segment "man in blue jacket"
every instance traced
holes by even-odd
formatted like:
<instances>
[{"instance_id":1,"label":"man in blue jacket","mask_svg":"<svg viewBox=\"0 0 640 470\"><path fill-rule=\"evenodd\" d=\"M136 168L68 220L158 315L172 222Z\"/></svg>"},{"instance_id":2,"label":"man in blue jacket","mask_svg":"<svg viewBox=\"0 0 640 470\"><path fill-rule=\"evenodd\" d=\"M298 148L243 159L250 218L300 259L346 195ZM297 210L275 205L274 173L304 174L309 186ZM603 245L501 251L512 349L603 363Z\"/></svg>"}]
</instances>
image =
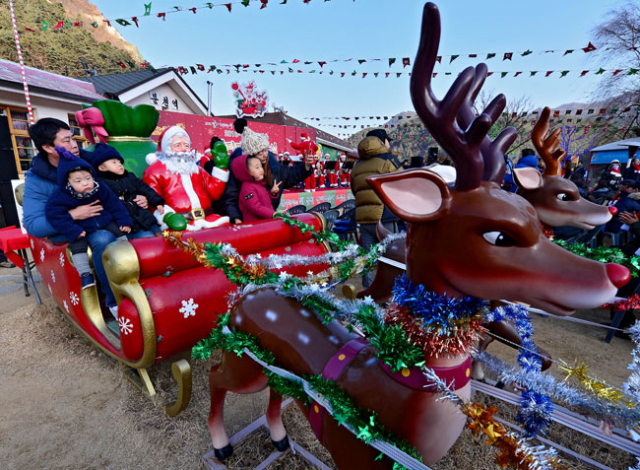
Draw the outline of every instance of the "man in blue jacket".
<instances>
[{"instance_id":1,"label":"man in blue jacket","mask_svg":"<svg viewBox=\"0 0 640 470\"><path fill-rule=\"evenodd\" d=\"M39 238L48 238L55 243L60 243L66 241L56 231L47 220L45 214L47 201L50 195L58 188L57 169L60 157L56 151L54 146L61 146L73 154L81 157L87 153L79 148L68 125L64 122L54 118L42 118L29 128L29 134L39 152L33 159L31 168L26 174L23 208L24 212L23 223L28 233ZM102 290L105 295L105 302L113 314L117 317L117 303L109 285L102 261L102 255L105 248L117 238L110 232L105 230L98 230L87 236L93 255L93 262L95 271ZM91 204L78 206L68 212L74 220L83 220L100 215L103 210L99 200Z\"/></svg>"}]
</instances>

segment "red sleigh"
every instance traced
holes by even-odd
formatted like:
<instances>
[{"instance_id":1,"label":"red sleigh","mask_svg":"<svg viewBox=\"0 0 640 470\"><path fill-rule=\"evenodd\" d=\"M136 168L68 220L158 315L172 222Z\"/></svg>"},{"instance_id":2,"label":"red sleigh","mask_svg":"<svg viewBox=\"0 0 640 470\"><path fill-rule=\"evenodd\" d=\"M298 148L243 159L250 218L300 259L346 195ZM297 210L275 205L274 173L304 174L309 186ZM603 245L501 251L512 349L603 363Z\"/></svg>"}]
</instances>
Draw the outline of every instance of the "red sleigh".
<instances>
[{"instance_id":1,"label":"red sleigh","mask_svg":"<svg viewBox=\"0 0 640 470\"><path fill-rule=\"evenodd\" d=\"M103 256L105 271L119 305L118 334L108 328L105 320L112 317L102 302L97 286L82 290L79 276L72 264L67 244L55 244L46 239L31 237L33 256L42 280L63 312L95 346L137 372L143 388L152 396L156 393L147 371L150 366L189 349L208 334L216 325L218 315L226 312L228 295L238 289L219 271L206 269L188 254L170 244L161 237L150 238L114 243L107 247ZM310 236L276 219L202 230L197 232L185 232L184 240L191 238L198 243L230 243L242 255L257 253L265 255L274 254L320 255L328 250L328 245L311 243ZM116 146L132 169L140 175L144 168L134 165L141 161L138 154L154 146L149 138L119 136L108 143ZM177 402L165 409L169 415L176 415L189 404L191 389L191 371L188 361L181 359L173 363L173 374L180 387ZM109 111L105 117L116 117L121 112L132 113L138 117L156 120L143 126L151 134L157 120L157 112L144 104L133 109L121 104L107 101L93 104ZM314 214L303 214L296 217L318 229L324 228L324 218ZM310 270L322 270L307 265L286 270L294 274L305 274ZM110 120L106 119L105 127L109 133Z\"/></svg>"}]
</instances>

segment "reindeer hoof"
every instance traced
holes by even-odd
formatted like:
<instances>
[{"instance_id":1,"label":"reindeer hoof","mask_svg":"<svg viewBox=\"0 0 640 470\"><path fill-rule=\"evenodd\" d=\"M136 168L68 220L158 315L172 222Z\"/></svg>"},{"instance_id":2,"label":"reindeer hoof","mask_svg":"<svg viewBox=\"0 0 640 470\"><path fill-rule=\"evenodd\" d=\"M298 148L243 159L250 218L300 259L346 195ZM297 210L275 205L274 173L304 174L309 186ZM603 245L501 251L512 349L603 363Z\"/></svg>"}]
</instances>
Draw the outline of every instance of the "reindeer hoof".
<instances>
[{"instance_id":1,"label":"reindeer hoof","mask_svg":"<svg viewBox=\"0 0 640 470\"><path fill-rule=\"evenodd\" d=\"M233 455L233 448L231 444L228 444L228 445L220 449L218 449L214 448L214 454L215 456L218 460L223 461L229 458Z\"/></svg>"},{"instance_id":2,"label":"reindeer hoof","mask_svg":"<svg viewBox=\"0 0 640 470\"><path fill-rule=\"evenodd\" d=\"M271 441L273 445L279 452L283 452L289 449L290 445L288 440L288 436L285 436L284 438L278 441L274 441L273 438Z\"/></svg>"}]
</instances>

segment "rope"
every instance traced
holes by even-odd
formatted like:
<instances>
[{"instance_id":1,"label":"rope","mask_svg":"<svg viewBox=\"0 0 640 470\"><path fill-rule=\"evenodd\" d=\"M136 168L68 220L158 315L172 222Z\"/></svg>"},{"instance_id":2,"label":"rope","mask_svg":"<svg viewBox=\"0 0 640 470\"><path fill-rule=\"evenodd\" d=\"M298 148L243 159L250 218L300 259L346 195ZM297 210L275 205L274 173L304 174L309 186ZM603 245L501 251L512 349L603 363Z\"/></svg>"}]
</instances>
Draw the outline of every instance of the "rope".
<instances>
[{"instance_id":1,"label":"rope","mask_svg":"<svg viewBox=\"0 0 640 470\"><path fill-rule=\"evenodd\" d=\"M35 121L33 111L30 98L24 63L22 54L14 7L13 0L9 0L10 10L13 27L17 53L19 61L23 83L24 92L26 100L28 111L29 121L32 125Z\"/></svg>"}]
</instances>

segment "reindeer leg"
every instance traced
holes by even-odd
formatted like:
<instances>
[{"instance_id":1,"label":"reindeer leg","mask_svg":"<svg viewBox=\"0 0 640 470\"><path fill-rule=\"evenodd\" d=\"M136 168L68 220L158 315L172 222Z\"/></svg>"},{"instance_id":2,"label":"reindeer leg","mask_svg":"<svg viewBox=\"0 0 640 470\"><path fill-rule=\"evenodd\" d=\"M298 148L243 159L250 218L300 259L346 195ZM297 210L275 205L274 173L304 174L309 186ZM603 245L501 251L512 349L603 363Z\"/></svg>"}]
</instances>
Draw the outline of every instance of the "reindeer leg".
<instances>
[{"instance_id":1,"label":"reindeer leg","mask_svg":"<svg viewBox=\"0 0 640 470\"><path fill-rule=\"evenodd\" d=\"M270 388L270 398L268 408L266 414L266 418L272 442L274 446L278 451L283 452L289 448L289 443L286 432L282 420L281 410L282 396Z\"/></svg>"},{"instance_id":2,"label":"reindeer leg","mask_svg":"<svg viewBox=\"0 0 640 470\"><path fill-rule=\"evenodd\" d=\"M209 376L211 403L211 408L208 420L208 425L213 443L215 456L220 460L225 460L232 455L233 449L229 442L228 436L224 427L223 415L224 401L227 391L244 394L259 392L267 386L267 377L263 375L261 366L246 356L241 357L224 351L221 363L212 367Z\"/></svg>"}]
</instances>

